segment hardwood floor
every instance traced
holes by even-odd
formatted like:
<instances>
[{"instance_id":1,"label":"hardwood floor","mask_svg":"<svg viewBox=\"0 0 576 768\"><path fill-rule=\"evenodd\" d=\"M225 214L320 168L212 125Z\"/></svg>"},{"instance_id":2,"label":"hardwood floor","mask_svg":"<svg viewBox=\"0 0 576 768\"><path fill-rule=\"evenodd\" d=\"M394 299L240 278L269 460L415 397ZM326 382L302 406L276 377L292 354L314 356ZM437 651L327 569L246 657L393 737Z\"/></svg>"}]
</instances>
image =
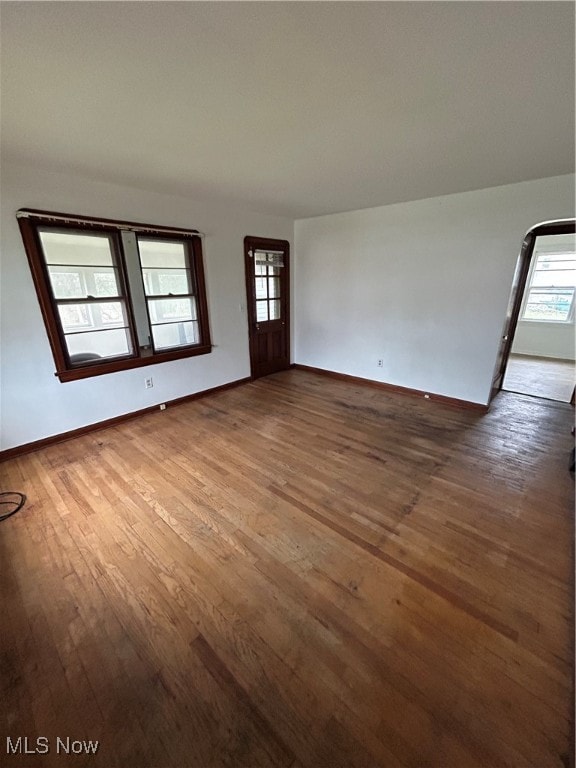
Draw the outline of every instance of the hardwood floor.
<instances>
[{"instance_id":1,"label":"hardwood floor","mask_svg":"<svg viewBox=\"0 0 576 768\"><path fill-rule=\"evenodd\" d=\"M505 390L520 393L541 397L568 403L571 397L576 382L574 362L514 354L510 356L507 367L503 386Z\"/></svg>"},{"instance_id":2,"label":"hardwood floor","mask_svg":"<svg viewBox=\"0 0 576 768\"><path fill-rule=\"evenodd\" d=\"M487 416L295 371L289 371L198 401L172 408L0 464L3 487L27 493L28 503L18 514L0 524L0 571L2 582L0 755L6 739L49 737L50 753L0 757L5 766L199 767L276 766L386 766L567 766L572 723L573 627L573 483L568 470L572 407L507 393L500 393ZM99 740L97 754L65 757L57 753L57 739Z\"/></svg>"}]
</instances>

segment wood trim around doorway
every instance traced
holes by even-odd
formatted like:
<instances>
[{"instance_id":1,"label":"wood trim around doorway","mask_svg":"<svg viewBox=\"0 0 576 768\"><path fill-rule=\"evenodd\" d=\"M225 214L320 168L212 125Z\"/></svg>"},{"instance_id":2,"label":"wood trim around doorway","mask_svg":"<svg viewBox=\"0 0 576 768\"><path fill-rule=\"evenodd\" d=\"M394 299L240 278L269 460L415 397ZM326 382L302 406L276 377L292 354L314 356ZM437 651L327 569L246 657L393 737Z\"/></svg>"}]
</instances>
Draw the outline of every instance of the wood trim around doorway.
<instances>
[{"instance_id":1,"label":"wood trim around doorway","mask_svg":"<svg viewBox=\"0 0 576 768\"><path fill-rule=\"evenodd\" d=\"M286 240L252 236L245 236L244 242L245 279L247 302L247 314L251 376L252 380L261 376L291 367L291 336L290 332L291 286L290 257L290 243ZM283 332L285 336L286 358L286 364L281 367L274 366L264 373L258 372L259 366L255 351L254 326L256 313L251 272L251 266L250 252L255 249L282 250L285 256L284 275L284 295L281 295L283 323Z\"/></svg>"},{"instance_id":2,"label":"wood trim around doorway","mask_svg":"<svg viewBox=\"0 0 576 768\"><path fill-rule=\"evenodd\" d=\"M489 403L499 391L501 391L519 319L522 304L537 238L541 236L545 236L576 233L576 219L547 222L536 225L526 233L518 260L509 302L509 316L504 328L502 341L498 354L498 360L492 386Z\"/></svg>"}]
</instances>

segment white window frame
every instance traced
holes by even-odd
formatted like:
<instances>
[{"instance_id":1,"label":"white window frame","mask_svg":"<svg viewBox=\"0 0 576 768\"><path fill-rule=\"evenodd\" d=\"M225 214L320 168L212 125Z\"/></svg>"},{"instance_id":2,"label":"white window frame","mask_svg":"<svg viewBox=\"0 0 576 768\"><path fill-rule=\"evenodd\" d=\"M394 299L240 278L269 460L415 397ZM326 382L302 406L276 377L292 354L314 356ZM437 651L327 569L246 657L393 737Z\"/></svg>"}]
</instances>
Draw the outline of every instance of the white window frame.
<instances>
[{"instance_id":1,"label":"white window frame","mask_svg":"<svg viewBox=\"0 0 576 768\"><path fill-rule=\"evenodd\" d=\"M561 251L556 247L551 246L535 249L532 260L520 311L520 322L527 323L565 325L574 323L576 304L576 279L573 287L565 286L556 287L552 285L546 286L535 286L534 291L545 291L572 290L572 297L569 312L565 320L557 319L543 319L529 318L525 317L526 308L528 304L537 263L540 256L550 256L556 254L564 254L573 252Z\"/></svg>"}]
</instances>

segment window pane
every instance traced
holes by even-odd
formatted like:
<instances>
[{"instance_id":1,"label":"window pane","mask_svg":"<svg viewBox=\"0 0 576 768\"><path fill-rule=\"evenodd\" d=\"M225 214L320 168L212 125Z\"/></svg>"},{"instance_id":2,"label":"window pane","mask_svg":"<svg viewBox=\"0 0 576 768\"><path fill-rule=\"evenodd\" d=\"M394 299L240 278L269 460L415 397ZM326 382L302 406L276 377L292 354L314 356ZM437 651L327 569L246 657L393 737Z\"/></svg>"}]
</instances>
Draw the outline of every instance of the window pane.
<instances>
[{"instance_id":1,"label":"window pane","mask_svg":"<svg viewBox=\"0 0 576 768\"><path fill-rule=\"evenodd\" d=\"M56 271L64 268L49 267L49 272L53 293L55 298L82 298L86 297L86 291L82 277L79 272L61 271Z\"/></svg>"},{"instance_id":2,"label":"window pane","mask_svg":"<svg viewBox=\"0 0 576 768\"><path fill-rule=\"evenodd\" d=\"M256 250L254 254L255 262L257 266L262 264L273 265L277 267L281 267L284 266L284 256L283 252L263 251Z\"/></svg>"},{"instance_id":3,"label":"window pane","mask_svg":"<svg viewBox=\"0 0 576 768\"><path fill-rule=\"evenodd\" d=\"M270 308L269 313L270 311L270 320L275 320L280 319L280 300L271 300L269 302Z\"/></svg>"},{"instance_id":4,"label":"window pane","mask_svg":"<svg viewBox=\"0 0 576 768\"><path fill-rule=\"evenodd\" d=\"M146 295L177 294L188 294L193 293L189 270L185 269L170 268L146 268L142 270Z\"/></svg>"},{"instance_id":5,"label":"window pane","mask_svg":"<svg viewBox=\"0 0 576 768\"><path fill-rule=\"evenodd\" d=\"M567 268L565 269L549 268L551 269L536 269L533 275L532 285L536 287L574 287L576 283L576 269Z\"/></svg>"},{"instance_id":6,"label":"window pane","mask_svg":"<svg viewBox=\"0 0 576 768\"><path fill-rule=\"evenodd\" d=\"M278 276L280 273L280 268L275 266L272 266L268 267L268 274L271 276Z\"/></svg>"},{"instance_id":7,"label":"window pane","mask_svg":"<svg viewBox=\"0 0 576 768\"><path fill-rule=\"evenodd\" d=\"M266 275L266 265L256 263L255 266L255 274L258 275Z\"/></svg>"},{"instance_id":8,"label":"window pane","mask_svg":"<svg viewBox=\"0 0 576 768\"><path fill-rule=\"evenodd\" d=\"M576 287L576 261L575 254L570 252L563 253L542 253L538 255L537 260L532 278L531 285L538 287Z\"/></svg>"},{"instance_id":9,"label":"window pane","mask_svg":"<svg viewBox=\"0 0 576 768\"><path fill-rule=\"evenodd\" d=\"M280 293L279 278L277 277L272 277L268 279L269 297L272 298L276 298L280 297Z\"/></svg>"},{"instance_id":10,"label":"window pane","mask_svg":"<svg viewBox=\"0 0 576 768\"><path fill-rule=\"evenodd\" d=\"M118 302L110 302L101 304L92 305L92 311L94 315L99 311L101 325L110 326L127 325L126 320L124 316L122 304Z\"/></svg>"},{"instance_id":11,"label":"window pane","mask_svg":"<svg viewBox=\"0 0 576 768\"><path fill-rule=\"evenodd\" d=\"M43 231L39 228L39 236L41 241L45 259L47 264L113 266L113 257L109 235L69 232Z\"/></svg>"},{"instance_id":12,"label":"window pane","mask_svg":"<svg viewBox=\"0 0 576 768\"><path fill-rule=\"evenodd\" d=\"M154 342L154 348L158 350L199 343L198 322L178 322L169 324L153 326L152 330Z\"/></svg>"},{"instance_id":13,"label":"window pane","mask_svg":"<svg viewBox=\"0 0 576 768\"><path fill-rule=\"evenodd\" d=\"M96 361L100 358L114 357L133 353L128 329L120 329L92 331L65 336L66 346L73 365L91 361Z\"/></svg>"},{"instance_id":14,"label":"window pane","mask_svg":"<svg viewBox=\"0 0 576 768\"><path fill-rule=\"evenodd\" d=\"M128 326L124 302L91 302L80 304L59 304L58 309L63 329L65 333L77 332L92 329Z\"/></svg>"},{"instance_id":15,"label":"window pane","mask_svg":"<svg viewBox=\"0 0 576 768\"><path fill-rule=\"evenodd\" d=\"M178 271L174 270L170 273L160 272L158 275L159 292L163 294L192 293L188 271Z\"/></svg>"},{"instance_id":16,"label":"window pane","mask_svg":"<svg viewBox=\"0 0 576 768\"><path fill-rule=\"evenodd\" d=\"M567 251L562 253L550 253L546 254L542 253L538 255L538 263L537 268L546 268L546 265L550 265L554 268L576 268L576 254L572 252Z\"/></svg>"},{"instance_id":17,"label":"window pane","mask_svg":"<svg viewBox=\"0 0 576 768\"><path fill-rule=\"evenodd\" d=\"M256 318L257 322L264 321L268 321L268 310L267 306L268 302L266 300L262 301L256 301Z\"/></svg>"},{"instance_id":18,"label":"window pane","mask_svg":"<svg viewBox=\"0 0 576 768\"><path fill-rule=\"evenodd\" d=\"M98 297L110 297L120 295L116 271L112 269L107 271L100 270L93 273L94 286L94 290L90 290L90 282L88 285L88 293Z\"/></svg>"},{"instance_id":19,"label":"window pane","mask_svg":"<svg viewBox=\"0 0 576 768\"><path fill-rule=\"evenodd\" d=\"M72 305L68 304L59 306L59 312L64 332L93 327L89 310L89 306L85 304L79 305Z\"/></svg>"},{"instance_id":20,"label":"window pane","mask_svg":"<svg viewBox=\"0 0 576 768\"><path fill-rule=\"evenodd\" d=\"M568 320L573 299L574 291L557 291L559 292L530 290L528 299L523 315L523 319L532 320L557 321L564 321Z\"/></svg>"},{"instance_id":21,"label":"window pane","mask_svg":"<svg viewBox=\"0 0 576 768\"><path fill-rule=\"evenodd\" d=\"M104 297L120 296L120 288L118 283L117 270L112 267L77 267L49 266L48 269L55 299L70 298L85 298L89 296Z\"/></svg>"},{"instance_id":22,"label":"window pane","mask_svg":"<svg viewBox=\"0 0 576 768\"><path fill-rule=\"evenodd\" d=\"M255 282L256 294L256 298L259 299L267 298L267 294L266 277L256 277Z\"/></svg>"},{"instance_id":23,"label":"window pane","mask_svg":"<svg viewBox=\"0 0 576 768\"><path fill-rule=\"evenodd\" d=\"M151 323L153 324L183 320L196 320L196 303L194 298L186 298L152 299L148 301Z\"/></svg>"},{"instance_id":24,"label":"window pane","mask_svg":"<svg viewBox=\"0 0 576 768\"><path fill-rule=\"evenodd\" d=\"M183 269L187 267L185 248L184 243L171 241L148 240L138 237L138 248L140 255L141 264L143 268L154 267L179 268Z\"/></svg>"}]
</instances>

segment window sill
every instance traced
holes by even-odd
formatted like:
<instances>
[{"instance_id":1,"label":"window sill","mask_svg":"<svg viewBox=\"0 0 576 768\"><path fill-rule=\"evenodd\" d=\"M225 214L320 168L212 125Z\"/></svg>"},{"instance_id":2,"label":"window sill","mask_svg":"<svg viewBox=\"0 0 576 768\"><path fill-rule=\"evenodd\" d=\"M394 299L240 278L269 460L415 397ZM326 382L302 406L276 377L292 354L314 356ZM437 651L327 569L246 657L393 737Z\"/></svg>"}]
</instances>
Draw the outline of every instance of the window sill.
<instances>
[{"instance_id":1,"label":"window sill","mask_svg":"<svg viewBox=\"0 0 576 768\"><path fill-rule=\"evenodd\" d=\"M541 326L542 325L567 326L571 326L575 322L571 319L565 320L544 320L524 319L520 319L518 323L525 324L529 324Z\"/></svg>"},{"instance_id":2,"label":"window sill","mask_svg":"<svg viewBox=\"0 0 576 768\"><path fill-rule=\"evenodd\" d=\"M200 355L209 354L212 350L212 345L199 345L190 348L158 353L148 357L136 357L120 360L115 360L95 365L88 365L54 372L62 383L121 371L163 363Z\"/></svg>"}]
</instances>

